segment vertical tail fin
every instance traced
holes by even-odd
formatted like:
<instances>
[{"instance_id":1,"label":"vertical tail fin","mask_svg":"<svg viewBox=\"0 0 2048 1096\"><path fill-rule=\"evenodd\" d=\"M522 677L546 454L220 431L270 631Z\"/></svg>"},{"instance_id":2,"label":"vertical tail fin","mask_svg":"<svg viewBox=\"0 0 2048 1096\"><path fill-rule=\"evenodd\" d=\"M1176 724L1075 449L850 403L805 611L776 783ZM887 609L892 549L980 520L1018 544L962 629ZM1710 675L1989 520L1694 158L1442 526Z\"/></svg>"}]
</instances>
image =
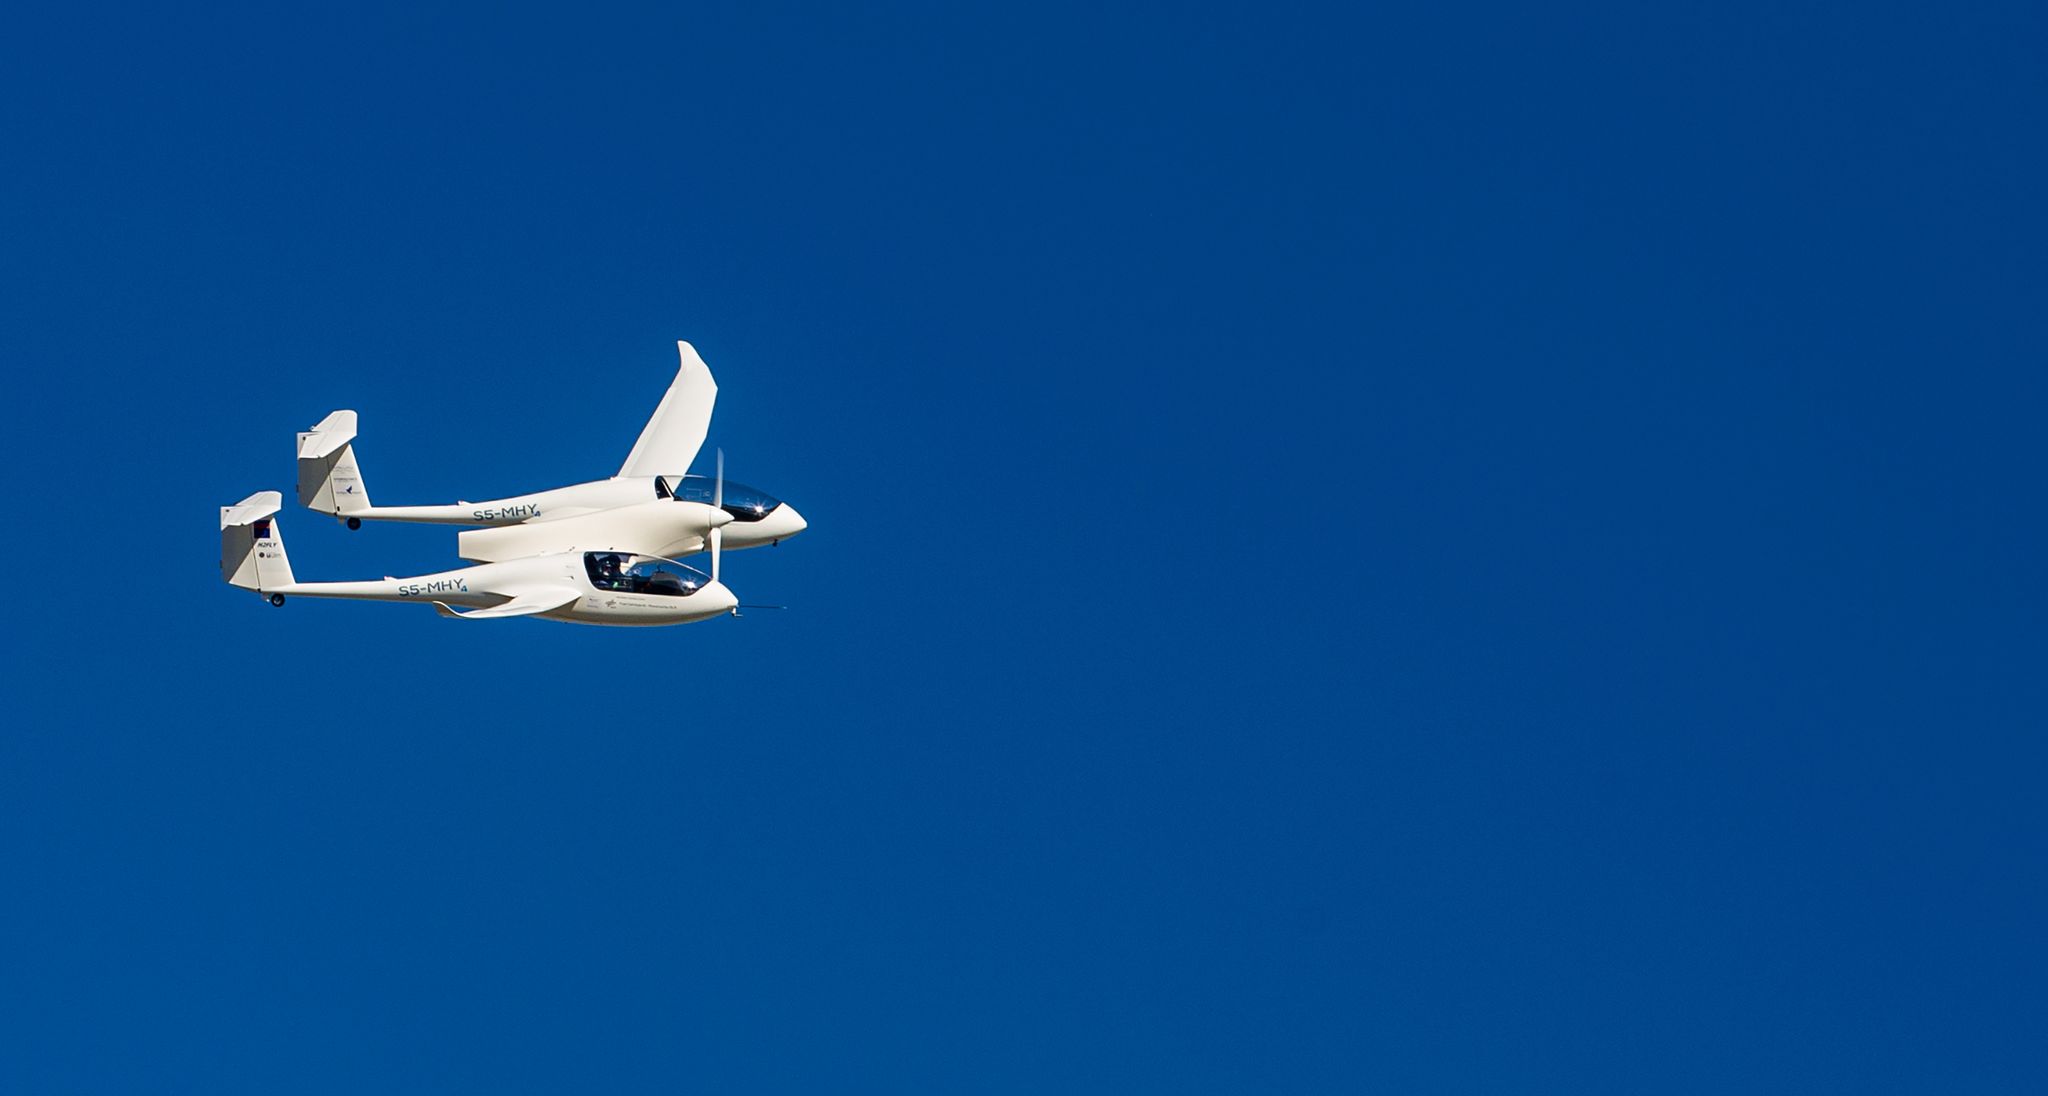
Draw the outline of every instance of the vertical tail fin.
<instances>
[{"instance_id":1,"label":"vertical tail fin","mask_svg":"<svg viewBox=\"0 0 2048 1096\"><path fill-rule=\"evenodd\" d=\"M340 517L372 507L351 445L357 430L357 413L351 410L338 410L325 417L309 431L298 433L298 497L303 506Z\"/></svg>"},{"instance_id":2,"label":"vertical tail fin","mask_svg":"<svg viewBox=\"0 0 2048 1096\"><path fill-rule=\"evenodd\" d=\"M254 493L238 504L221 508L222 549L221 560L222 578L230 584L241 588L262 591L293 585L294 579L274 516L282 506L282 495L275 490Z\"/></svg>"}]
</instances>

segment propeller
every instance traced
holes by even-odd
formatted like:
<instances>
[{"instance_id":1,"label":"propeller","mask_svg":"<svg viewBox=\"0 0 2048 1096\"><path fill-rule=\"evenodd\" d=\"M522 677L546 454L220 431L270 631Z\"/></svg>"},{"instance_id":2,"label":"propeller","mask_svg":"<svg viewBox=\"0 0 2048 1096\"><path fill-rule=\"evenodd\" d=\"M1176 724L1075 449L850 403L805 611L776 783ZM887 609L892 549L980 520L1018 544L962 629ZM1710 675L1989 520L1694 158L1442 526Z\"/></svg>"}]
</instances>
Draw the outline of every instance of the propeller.
<instances>
[{"instance_id":1,"label":"propeller","mask_svg":"<svg viewBox=\"0 0 2048 1096\"><path fill-rule=\"evenodd\" d=\"M711 580L715 583L719 581L722 540L722 525L710 531ZM722 448L716 450L716 475L712 505L715 510L722 510L723 478L724 458Z\"/></svg>"},{"instance_id":2,"label":"propeller","mask_svg":"<svg viewBox=\"0 0 2048 1096\"><path fill-rule=\"evenodd\" d=\"M708 540L710 555L710 580L715 583L719 581L722 543L722 525L710 530ZM716 475L712 505L715 510L722 510L724 457L722 448L716 450ZM785 605L751 604L735 604L731 614L736 617L740 615L739 609L786 609Z\"/></svg>"}]
</instances>

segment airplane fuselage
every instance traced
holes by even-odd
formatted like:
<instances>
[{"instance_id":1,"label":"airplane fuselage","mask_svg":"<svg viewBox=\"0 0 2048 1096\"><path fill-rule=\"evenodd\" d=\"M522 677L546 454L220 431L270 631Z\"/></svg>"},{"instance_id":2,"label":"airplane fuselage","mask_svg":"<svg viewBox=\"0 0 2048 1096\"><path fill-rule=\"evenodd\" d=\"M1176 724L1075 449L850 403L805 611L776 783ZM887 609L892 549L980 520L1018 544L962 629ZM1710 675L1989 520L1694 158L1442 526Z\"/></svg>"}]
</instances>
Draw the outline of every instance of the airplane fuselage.
<instances>
[{"instance_id":1,"label":"airplane fuselage","mask_svg":"<svg viewBox=\"0 0 2048 1096\"><path fill-rule=\"evenodd\" d=\"M339 519L379 520L475 527L502 527L557 521L674 497L673 487L694 493L700 477L618 477L490 500L441 505L370 507L336 513ZM771 506L749 506L737 500L725 508L735 519L725 527L724 546L728 551L774 544L803 530L807 522L788 504L776 502Z\"/></svg>"},{"instance_id":2,"label":"airplane fuselage","mask_svg":"<svg viewBox=\"0 0 2048 1096\"><path fill-rule=\"evenodd\" d=\"M654 477L624 477L576 484L569 486L490 500L439 505L380 507L374 506L337 515L364 519L466 526L492 526L511 525L548 518L561 518L658 499Z\"/></svg>"},{"instance_id":3,"label":"airplane fuselage","mask_svg":"<svg viewBox=\"0 0 2048 1096\"><path fill-rule=\"evenodd\" d=\"M583 553L566 553L469 567L417 576L353 582L302 582L260 587L257 592L270 595L435 604L470 609L488 609L504 605L526 592L538 589L575 590L575 600L534 616L555 621L613 626L659 626L696 622L727 614L737 605L737 598L722 583L708 582L686 596L619 588L601 589L591 580Z\"/></svg>"}]
</instances>

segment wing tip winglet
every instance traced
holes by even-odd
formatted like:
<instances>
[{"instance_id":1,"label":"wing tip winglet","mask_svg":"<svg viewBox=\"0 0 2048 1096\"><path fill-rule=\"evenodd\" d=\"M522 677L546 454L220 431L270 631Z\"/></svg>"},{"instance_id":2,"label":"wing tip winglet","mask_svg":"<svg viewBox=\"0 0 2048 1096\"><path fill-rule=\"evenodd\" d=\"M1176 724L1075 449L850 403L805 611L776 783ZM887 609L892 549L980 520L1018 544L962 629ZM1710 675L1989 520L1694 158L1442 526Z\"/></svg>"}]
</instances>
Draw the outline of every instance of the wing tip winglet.
<instances>
[{"instance_id":1,"label":"wing tip winglet","mask_svg":"<svg viewBox=\"0 0 2048 1096\"><path fill-rule=\"evenodd\" d=\"M626 477L684 474L704 442L716 401L717 385L709 368L690 341L678 340L679 370L628 455L617 476Z\"/></svg>"}]
</instances>

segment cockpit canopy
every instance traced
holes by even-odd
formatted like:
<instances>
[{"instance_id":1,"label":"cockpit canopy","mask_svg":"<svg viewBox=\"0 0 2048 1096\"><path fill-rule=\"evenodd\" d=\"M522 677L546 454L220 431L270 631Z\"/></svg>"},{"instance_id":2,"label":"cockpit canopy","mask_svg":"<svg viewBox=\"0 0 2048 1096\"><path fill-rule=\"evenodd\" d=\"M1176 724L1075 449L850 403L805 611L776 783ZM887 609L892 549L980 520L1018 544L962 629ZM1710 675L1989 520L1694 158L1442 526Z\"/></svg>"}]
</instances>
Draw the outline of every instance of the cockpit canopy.
<instances>
[{"instance_id":1,"label":"cockpit canopy","mask_svg":"<svg viewBox=\"0 0 2048 1096\"><path fill-rule=\"evenodd\" d=\"M593 587L600 591L684 597L695 593L710 581L708 576L688 566L666 559L622 553L589 552L584 554L586 571Z\"/></svg>"},{"instance_id":2,"label":"cockpit canopy","mask_svg":"<svg viewBox=\"0 0 2048 1096\"><path fill-rule=\"evenodd\" d=\"M738 522L753 522L762 520L781 505L781 501L760 490L728 479L723 486L722 508ZM684 477L662 477L657 480L657 493L685 501L711 504L716 482L710 477L689 475Z\"/></svg>"}]
</instances>

